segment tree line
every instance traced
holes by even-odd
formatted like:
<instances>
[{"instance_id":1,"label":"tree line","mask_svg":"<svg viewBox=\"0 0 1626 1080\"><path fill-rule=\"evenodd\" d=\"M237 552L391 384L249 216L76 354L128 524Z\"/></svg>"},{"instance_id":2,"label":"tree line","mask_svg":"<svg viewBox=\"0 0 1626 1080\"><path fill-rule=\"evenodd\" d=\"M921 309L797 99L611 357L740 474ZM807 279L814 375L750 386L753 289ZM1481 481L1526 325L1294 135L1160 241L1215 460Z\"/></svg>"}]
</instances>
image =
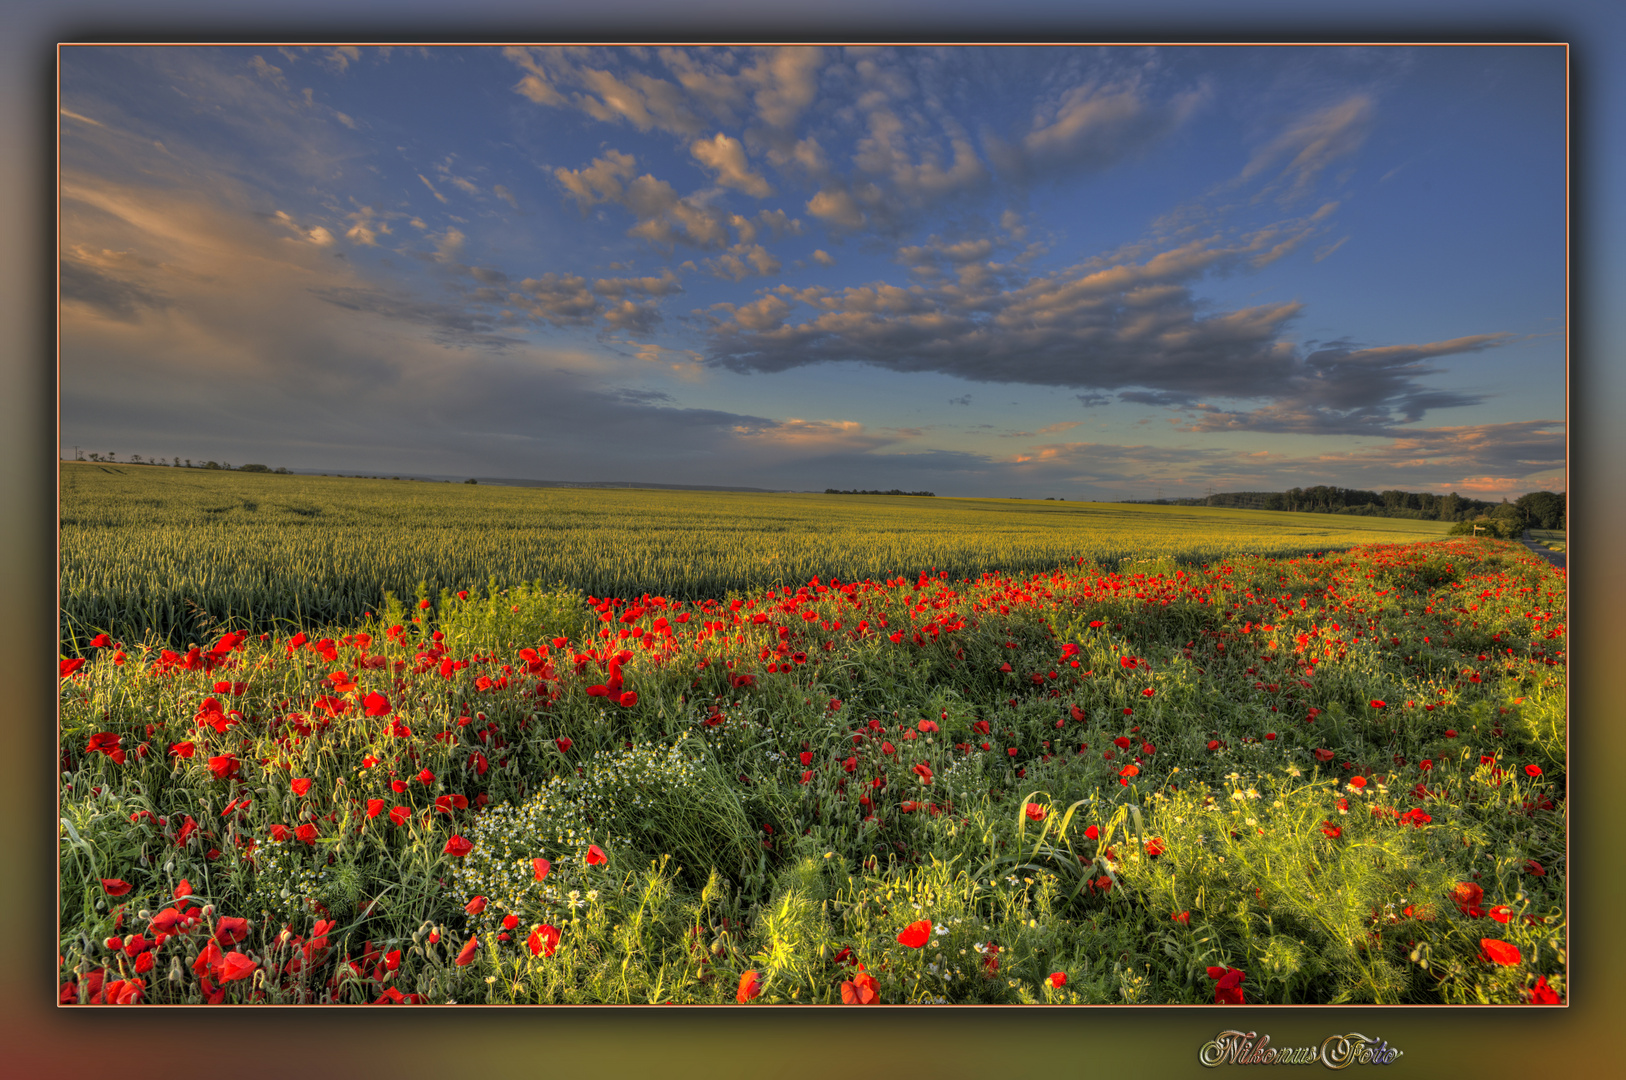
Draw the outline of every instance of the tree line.
<instances>
[{"instance_id":1,"label":"tree line","mask_svg":"<svg viewBox=\"0 0 1626 1080\"><path fill-rule=\"evenodd\" d=\"M894 496L914 496L935 497L935 493L930 491L903 491L899 489L892 489L884 491L878 490L841 489L827 488L824 493L829 494L889 495Z\"/></svg>"},{"instance_id":2,"label":"tree line","mask_svg":"<svg viewBox=\"0 0 1626 1080\"><path fill-rule=\"evenodd\" d=\"M1516 537L1525 529L1563 530L1566 526L1566 493L1546 491L1531 492L1510 503L1506 498L1499 503L1462 496L1454 492L1446 495L1395 490L1375 491L1320 485L1281 492L1236 492L1211 494L1205 497L1150 500L1162 504L1391 517L1455 522L1468 527L1451 531L1469 533L1475 523L1499 536Z\"/></svg>"},{"instance_id":3,"label":"tree line","mask_svg":"<svg viewBox=\"0 0 1626 1080\"><path fill-rule=\"evenodd\" d=\"M158 457L144 457L139 454L130 454L125 464L140 464L182 468L267 473L291 475L290 470L284 467L272 468L263 464L252 463L234 467L230 464L211 460L194 464L193 459L183 459L177 456L169 460ZM79 452L76 447L76 460L103 463L117 463L117 453Z\"/></svg>"}]
</instances>

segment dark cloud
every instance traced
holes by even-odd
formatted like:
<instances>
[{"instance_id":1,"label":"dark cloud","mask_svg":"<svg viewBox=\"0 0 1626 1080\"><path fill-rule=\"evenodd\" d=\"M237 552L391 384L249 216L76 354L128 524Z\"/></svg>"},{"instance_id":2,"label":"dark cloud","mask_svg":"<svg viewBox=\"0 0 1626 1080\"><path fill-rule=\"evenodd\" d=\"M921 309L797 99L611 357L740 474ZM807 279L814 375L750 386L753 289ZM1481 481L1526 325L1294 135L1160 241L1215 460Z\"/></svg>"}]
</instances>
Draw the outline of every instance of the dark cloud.
<instances>
[{"instance_id":1,"label":"dark cloud","mask_svg":"<svg viewBox=\"0 0 1626 1080\"><path fill-rule=\"evenodd\" d=\"M161 294L130 281L98 269L84 261L65 259L61 261L59 281L62 301L88 304L109 317L124 322L136 322L143 310L159 310L169 306L170 300Z\"/></svg>"},{"instance_id":2,"label":"dark cloud","mask_svg":"<svg viewBox=\"0 0 1626 1080\"><path fill-rule=\"evenodd\" d=\"M1096 404L1103 391L1116 391L1122 401L1195 410L1191 430L1233 429L1358 434L1380 433L1387 425L1418 420L1429 410L1478 403L1475 395L1429 389L1418 380L1445 370L1424 361L1493 348L1513 339L1509 333L1482 334L1426 344L1362 348L1340 341L1303 353L1283 336L1302 305L1280 301L1232 311L1210 311L1193 295L1192 285L1206 275L1256 266L1318 230L1324 212L1272 225L1238 237L1194 240L1163 250L1145 248L1030 278L1007 266L967 260L954 281L925 280L905 288L882 283L837 290L780 288L745 306L719 305L709 324L708 363L731 370L773 372L817 363L855 361L901 372L938 372L977 382L1014 383L1082 389L1081 404ZM1205 401L1210 398L1267 402L1251 411L1223 410Z\"/></svg>"},{"instance_id":3,"label":"dark cloud","mask_svg":"<svg viewBox=\"0 0 1626 1080\"><path fill-rule=\"evenodd\" d=\"M381 291L364 287L334 285L309 288L308 292L324 302L349 311L370 313L407 324L428 327L437 342L465 347L475 346L500 349L523 343L520 339L493 333L499 326L496 320L465 308Z\"/></svg>"}]
</instances>

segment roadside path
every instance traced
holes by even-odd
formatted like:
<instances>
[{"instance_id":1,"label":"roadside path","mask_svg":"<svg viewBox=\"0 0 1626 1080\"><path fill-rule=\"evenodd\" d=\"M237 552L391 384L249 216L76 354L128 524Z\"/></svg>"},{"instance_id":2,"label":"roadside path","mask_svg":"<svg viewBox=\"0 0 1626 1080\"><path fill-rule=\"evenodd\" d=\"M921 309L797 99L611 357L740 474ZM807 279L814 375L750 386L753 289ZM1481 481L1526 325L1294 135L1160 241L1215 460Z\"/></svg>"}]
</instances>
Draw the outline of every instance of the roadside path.
<instances>
[{"instance_id":1,"label":"roadside path","mask_svg":"<svg viewBox=\"0 0 1626 1080\"><path fill-rule=\"evenodd\" d=\"M1533 541L1529 529L1523 533L1522 541L1527 547L1538 555L1547 560L1550 564L1560 568L1566 568L1565 553L1555 552L1548 549Z\"/></svg>"}]
</instances>

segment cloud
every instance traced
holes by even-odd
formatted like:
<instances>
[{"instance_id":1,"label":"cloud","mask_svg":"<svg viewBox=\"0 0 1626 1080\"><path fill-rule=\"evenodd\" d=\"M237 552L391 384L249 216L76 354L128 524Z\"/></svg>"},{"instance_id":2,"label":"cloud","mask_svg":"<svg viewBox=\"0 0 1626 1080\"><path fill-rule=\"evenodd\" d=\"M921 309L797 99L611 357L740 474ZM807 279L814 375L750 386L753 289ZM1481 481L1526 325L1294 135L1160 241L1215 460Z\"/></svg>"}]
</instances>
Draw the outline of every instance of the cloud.
<instances>
[{"instance_id":1,"label":"cloud","mask_svg":"<svg viewBox=\"0 0 1626 1080\"><path fill-rule=\"evenodd\" d=\"M299 240L323 247L331 245L334 241L332 234L323 226L318 225L306 228L297 224L288 213L278 210L272 216L273 220L293 233Z\"/></svg>"},{"instance_id":2,"label":"cloud","mask_svg":"<svg viewBox=\"0 0 1626 1080\"><path fill-rule=\"evenodd\" d=\"M1363 144L1371 126L1374 108L1371 98L1365 95L1355 95L1341 102L1303 117L1255 153L1240 174L1240 180L1252 180L1272 170L1277 173L1260 193L1279 192L1279 200L1285 202L1307 196L1325 169L1334 162L1355 152Z\"/></svg>"},{"instance_id":3,"label":"cloud","mask_svg":"<svg viewBox=\"0 0 1626 1080\"><path fill-rule=\"evenodd\" d=\"M509 47L502 54L525 72L513 90L536 104L556 108L573 108L601 121L628 124L640 131L658 130L691 137L701 134L705 116L733 125L748 105L754 106L753 121L769 134L790 130L816 97L824 51L817 47L767 47L754 50L661 48L656 50Z\"/></svg>"},{"instance_id":4,"label":"cloud","mask_svg":"<svg viewBox=\"0 0 1626 1080\"><path fill-rule=\"evenodd\" d=\"M636 168L636 159L631 155L612 149L602 157L594 159L590 167L579 170L555 169L554 176L577 201L582 210L603 202L620 202L624 197L623 181L631 178Z\"/></svg>"},{"instance_id":5,"label":"cloud","mask_svg":"<svg viewBox=\"0 0 1626 1080\"><path fill-rule=\"evenodd\" d=\"M816 249L811 256L812 261L821 266L831 266L835 265L836 261L829 253L821 249Z\"/></svg>"},{"instance_id":6,"label":"cloud","mask_svg":"<svg viewBox=\"0 0 1626 1080\"><path fill-rule=\"evenodd\" d=\"M537 319L555 325L585 325L593 322L602 310L599 302L588 289L585 279L580 276L550 272L535 278L526 278L521 282L517 291L509 294L508 301Z\"/></svg>"},{"instance_id":7,"label":"cloud","mask_svg":"<svg viewBox=\"0 0 1626 1080\"><path fill-rule=\"evenodd\" d=\"M747 162L743 145L739 141L719 132L712 140L695 140L690 149L692 156L716 175L717 182L724 187L732 188L762 199L771 194L773 189L761 175L751 171Z\"/></svg>"},{"instance_id":8,"label":"cloud","mask_svg":"<svg viewBox=\"0 0 1626 1080\"><path fill-rule=\"evenodd\" d=\"M977 259L982 244L941 242L901 252L909 257L966 257L957 279L902 288L882 283L833 291L819 288L781 292L806 314L797 320L788 302L742 308L731 318L714 314L709 324L708 362L735 371L780 371L816 363L855 361L899 372L936 372L974 381L1064 387L1083 391L1082 405L1100 404L1103 391L1117 391L1121 401L1191 410L1190 431L1245 430L1369 434L1421 419L1429 411L1477 403L1475 395L1429 388L1419 380L1444 370L1425 361L1491 349L1513 340L1508 333L1477 334L1433 343L1360 348L1341 342L1302 352L1283 336L1302 306L1291 300L1226 311L1208 311L1190 291L1206 274L1256 266L1280 247L1313 233L1315 215L1233 238L1198 240L1124 260L1099 259L1033 277ZM1266 402L1252 409L1223 409L1205 400L1212 398Z\"/></svg>"},{"instance_id":9,"label":"cloud","mask_svg":"<svg viewBox=\"0 0 1626 1080\"><path fill-rule=\"evenodd\" d=\"M421 299L402 293L394 293L366 286L331 284L309 288L309 294L335 307L354 312L381 316L388 324L425 327L430 331L431 340L448 346L504 349L521 343L520 339L495 333L499 325L495 320L463 307Z\"/></svg>"},{"instance_id":10,"label":"cloud","mask_svg":"<svg viewBox=\"0 0 1626 1080\"><path fill-rule=\"evenodd\" d=\"M753 275L765 276L777 273L781 268L781 262L759 245L737 244L721 256L705 260L704 264L714 277L737 282Z\"/></svg>"},{"instance_id":11,"label":"cloud","mask_svg":"<svg viewBox=\"0 0 1626 1080\"><path fill-rule=\"evenodd\" d=\"M1140 152L1169 135L1185 121L1205 99L1203 93L1194 90L1176 96L1165 104L1154 104L1136 83L1105 85L1087 82L1069 88L1053 100L1040 103L1026 133L1012 142L993 132L984 137L991 161L1004 177L1022 184L1060 174L1101 171Z\"/></svg>"},{"instance_id":12,"label":"cloud","mask_svg":"<svg viewBox=\"0 0 1626 1080\"><path fill-rule=\"evenodd\" d=\"M1195 404L1196 418L1182 430L1195 432L1256 431L1328 435L1400 434L1395 424L1416 422L1431 410L1476 405L1483 400L1482 396L1426 388L1416 380L1445 370L1424 365L1425 360L1482 352L1516 340L1512 333L1490 333L1425 344L1361 348L1345 343L1334 343L1312 351L1294 363L1271 395L1275 400L1251 411L1230 411L1204 404Z\"/></svg>"},{"instance_id":13,"label":"cloud","mask_svg":"<svg viewBox=\"0 0 1626 1080\"><path fill-rule=\"evenodd\" d=\"M510 205L513 209L518 210L519 208L517 201L510 191L504 185L494 185L493 192L499 198Z\"/></svg>"},{"instance_id":14,"label":"cloud","mask_svg":"<svg viewBox=\"0 0 1626 1080\"><path fill-rule=\"evenodd\" d=\"M867 222L867 216L859 207L851 193L840 189L827 189L817 192L804 206L810 215L838 228L853 230L860 228Z\"/></svg>"},{"instance_id":15,"label":"cloud","mask_svg":"<svg viewBox=\"0 0 1626 1080\"><path fill-rule=\"evenodd\" d=\"M603 317L606 322L618 329L636 333L646 333L652 330L661 322L663 317L657 308L651 303L640 304L629 299L611 305L603 311Z\"/></svg>"},{"instance_id":16,"label":"cloud","mask_svg":"<svg viewBox=\"0 0 1626 1080\"><path fill-rule=\"evenodd\" d=\"M665 296L683 292L683 288L677 277L670 268L663 268L660 275L635 278L601 278L594 282L593 289L602 296L619 298L626 294L633 293L649 296Z\"/></svg>"},{"instance_id":17,"label":"cloud","mask_svg":"<svg viewBox=\"0 0 1626 1080\"><path fill-rule=\"evenodd\" d=\"M637 220L627 235L645 240L658 247L669 248L676 244L705 248L724 247L728 237L724 217L695 198L680 198L671 185L648 174L629 180L636 170L635 158L611 149L603 157L595 159L590 167L579 170L555 169L554 176L576 200L584 212L591 206L606 202L622 205L633 213Z\"/></svg>"},{"instance_id":18,"label":"cloud","mask_svg":"<svg viewBox=\"0 0 1626 1080\"><path fill-rule=\"evenodd\" d=\"M419 172L418 177L436 199L444 204L448 202L447 198L437 190L431 181Z\"/></svg>"},{"instance_id":19,"label":"cloud","mask_svg":"<svg viewBox=\"0 0 1626 1080\"><path fill-rule=\"evenodd\" d=\"M61 300L65 305L82 304L91 307L104 317L127 323L137 323L144 312L155 312L170 306L170 298L145 284L164 270L160 264L127 252L106 250L94 251L82 245L74 245L65 250L60 263L59 285Z\"/></svg>"}]
</instances>

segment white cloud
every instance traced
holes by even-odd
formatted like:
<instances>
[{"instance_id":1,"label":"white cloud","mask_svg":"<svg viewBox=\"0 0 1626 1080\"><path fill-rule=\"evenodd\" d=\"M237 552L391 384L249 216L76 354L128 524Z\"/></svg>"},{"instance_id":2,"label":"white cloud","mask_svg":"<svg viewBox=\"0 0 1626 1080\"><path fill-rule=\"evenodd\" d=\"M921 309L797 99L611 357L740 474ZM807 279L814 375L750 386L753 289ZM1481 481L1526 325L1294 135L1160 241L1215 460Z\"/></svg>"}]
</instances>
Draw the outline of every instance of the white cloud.
<instances>
[{"instance_id":1,"label":"white cloud","mask_svg":"<svg viewBox=\"0 0 1626 1080\"><path fill-rule=\"evenodd\" d=\"M703 165L714 173L719 184L759 198L772 194L773 189L761 175L750 170L742 143L723 133L719 133L710 140L697 140L690 146L691 154Z\"/></svg>"}]
</instances>

